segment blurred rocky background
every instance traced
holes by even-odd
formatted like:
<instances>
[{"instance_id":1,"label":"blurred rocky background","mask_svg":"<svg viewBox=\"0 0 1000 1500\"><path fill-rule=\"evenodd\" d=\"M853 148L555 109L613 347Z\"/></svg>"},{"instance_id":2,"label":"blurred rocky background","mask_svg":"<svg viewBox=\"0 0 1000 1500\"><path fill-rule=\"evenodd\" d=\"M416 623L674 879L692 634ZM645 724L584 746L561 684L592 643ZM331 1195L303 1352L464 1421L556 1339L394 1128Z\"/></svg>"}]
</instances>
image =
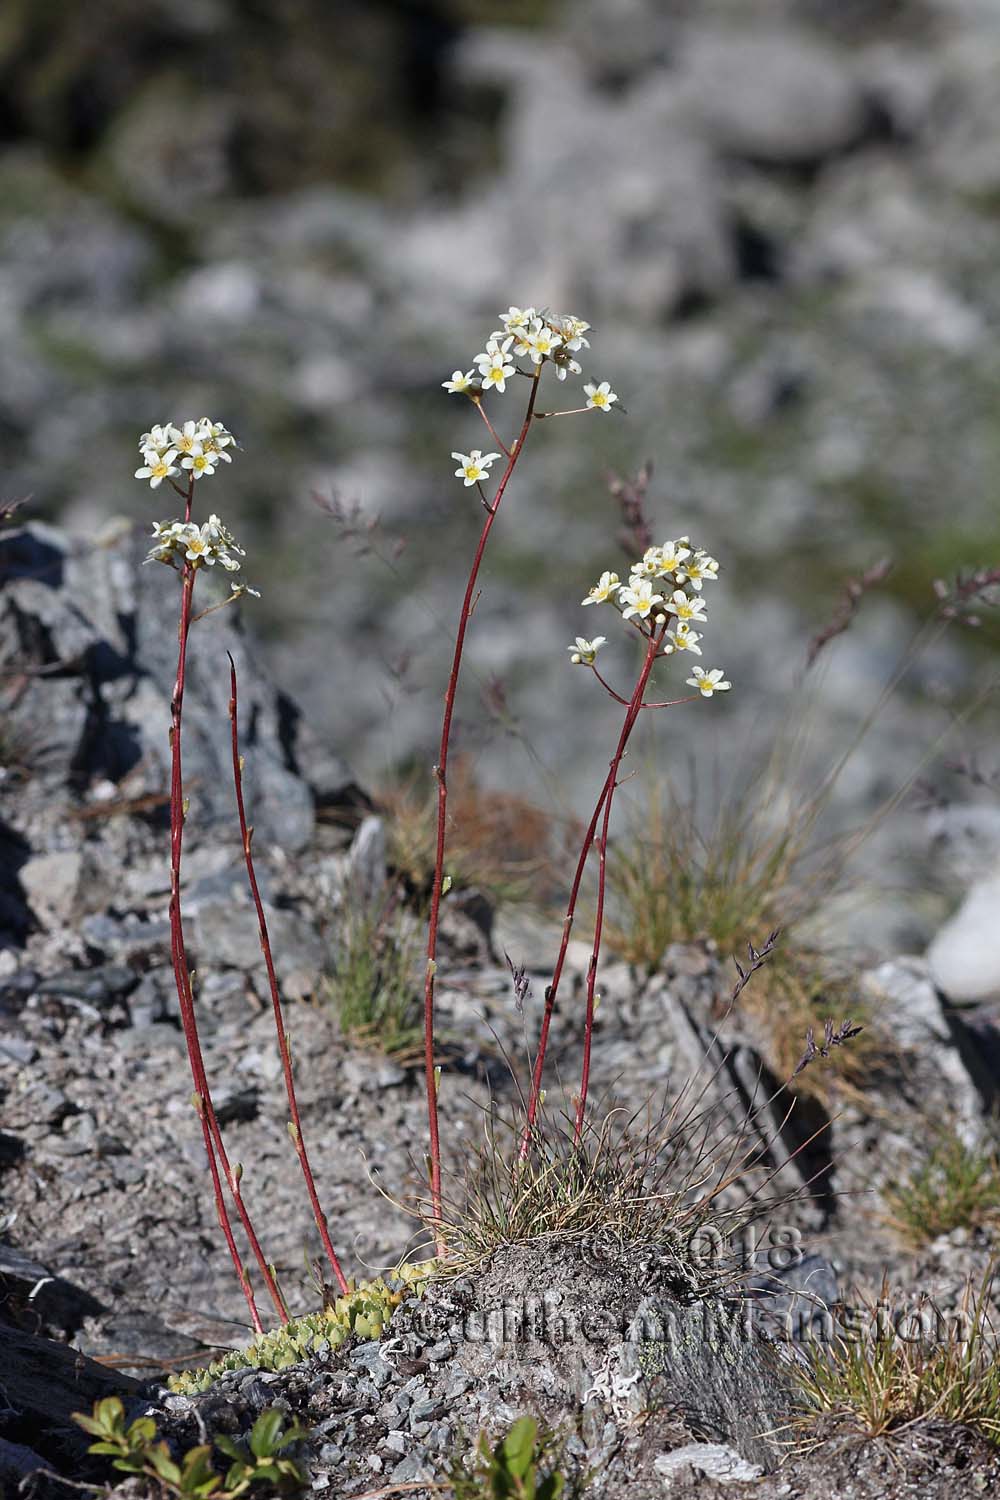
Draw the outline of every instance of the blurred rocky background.
<instances>
[{"instance_id":1,"label":"blurred rocky background","mask_svg":"<svg viewBox=\"0 0 1000 1500\"><path fill-rule=\"evenodd\" d=\"M456 365L466 368L509 301L572 310L595 324L586 375L611 381L628 413L548 424L534 434L489 555L473 633L458 739L486 784L518 786L558 812L580 811L605 762L616 716L585 674L568 670L565 644L598 624L578 603L598 570L622 565L604 472L656 462L649 509L658 536L689 532L722 559L705 665L725 664L737 691L662 719L638 761L685 776L692 756L711 799L764 752L778 725L807 723L811 774L846 750L934 600L933 579L1000 562L996 324L1000 311L1000 10L983 0L401 0L110 0L97 8L53 0L7 0L0 25L0 405L5 499L32 493L31 514L97 540L162 517L165 502L132 479L138 434L155 422L211 413L238 433L246 453L211 482L211 500L251 550L246 576L264 592L252 615L269 669L361 785L433 760L450 634L481 512L452 476L449 452L481 441L475 412L439 388ZM995 673L999 633L987 610L978 633L953 628L915 657L840 781L841 818L862 820L913 773L931 773L956 718L951 750L967 753L996 729L982 695ZM881 896L916 866L955 877L937 908L909 895L869 927L875 939L919 944L965 887L996 870L1000 836L964 783L965 823L901 813L868 865ZM833 613L843 581L889 555L896 564L849 634L827 652L817 691L796 688L808 641ZM518 407L510 392L493 409L511 431ZM338 523L313 503L317 493L341 509Z\"/></svg>"}]
</instances>

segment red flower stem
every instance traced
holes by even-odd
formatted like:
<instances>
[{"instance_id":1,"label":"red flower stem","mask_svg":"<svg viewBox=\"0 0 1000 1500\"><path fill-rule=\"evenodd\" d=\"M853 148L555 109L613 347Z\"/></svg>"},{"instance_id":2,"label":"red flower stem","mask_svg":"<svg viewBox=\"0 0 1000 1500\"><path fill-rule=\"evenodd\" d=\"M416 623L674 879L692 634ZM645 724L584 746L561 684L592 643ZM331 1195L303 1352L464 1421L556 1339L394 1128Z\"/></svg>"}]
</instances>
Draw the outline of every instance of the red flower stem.
<instances>
[{"instance_id":1,"label":"red flower stem","mask_svg":"<svg viewBox=\"0 0 1000 1500\"><path fill-rule=\"evenodd\" d=\"M591 669L597 679L602 685L613 699L623 706L628 707L630 701L617 693L604 678L598 669L591 663Z\"/></svg>"},{"instance_id":2,"label":"red flower stem","mask_svg":"<svg viewBox=\"0 0 1000 1500\"><path fill-rule=\"evenodd\" d=\"M599 866L598 889L593 942L587 977L585 1033L581 1081L574 1128L574 1145L579 1145L582 1134L589 1084L595 1004L596 979L602 941L606 887L607 848L611 813L618 775L629 737L643 707L643 696L666 629L666 623L650 638L645 659L610 768L610 774L603 800L603 818L598 847Z\"/></svg>"},{"instance_id":3,"label":"red flower stem","mask_svg":"<svg viewBox=\"0 0 1000 1500\"><path fill-rule=\"evenodd\" d=\"M169 909L172 961L182 1024L194 1084L196 1105L202 1124L219 1221L248 1304L255 1332L263 1331L247 1273L236 1248L220 1182L220 1167L267 1287L282 1321L287 1321L287 1312L272 1272L265 1259L239 1189L240 1173L230 1167L211 1097L200 1044L184 936L181 907L181 863L184 819L181 735L188 638L196 569L186 562L182 575L182 596L178 632L178 667L171 703L171 836L170 840L171 890ZM189 517L194 481L190 479L186 500L186 513Z\"/></svg>"},{"instance_id":4,"label":"red flower stem","mask_svg":"<svg viewBox=\"0 0 1000 1500\"><path fill-rule=\"evenodd\" d=\"M481 398L474 396L473 401L494 440L509 459L511 451L500 437L491 421L482 404Z\"/></svg>"},{"instance_id":5,"label":"red flower stem","mask_svg":"<svg viewBox=\"0 0 1000 1500\"><path fill-rule=\"evenodd\" d=\"M618 747L585 833L572 884L559 948L551 982L545 991L545 1004L524 1127L519 1150L519 1160L527 1159L541 1092L541 1083L550 1027L567 952L583 875L595 838L598 822L606 800L613 791L619 765L630 735L642 706L642 695L656 654L652 650L654 638L650 637L646 660L627 709ZM662 630L656 644L663 639Z\"/></svg>"},{"instance_id":6,"label":"red flower stem","mask_svg":"<svg viewBox=\"0 0 1000 1500\"><path fill-rule=\"evenodd\" d=\"M234 783L246 870L258 920L260 943L266 967L290 1116L289 1132L298 1156L315 1220L325 1252L342 1293L348 1295L350 1288L330 1238L326 1218L321 1207L302 1132L300 1116L294 1084L290 1047L284 1023L281 999L275 971L264 909L259 890L252 853L253 827L247 824L242 779L243 761L239 751L237 712L237 680L235 664L230 654L231 680L231 696L229 705Z\"/></svg>"},{"instance_id":7,"label":"red flower stem","mask_svg":"<svg viewBox=\"0 0 1000 1500\"><path fill-rule=\"evenodd\" d=\"M703 695L697 693L675 700L668 700L657 702L645 702L640 706L644 709L656 709L674 706L694 701Z\"/></svg>"},{"instance_id":8,"label":"red flower stem","mask_svg":"<svg viewBox=\"0 0 1000 1500\"><path fill-rule=\"evenodd\" d=\"M438 931L444 872L447 808L447 765L456 695L463 655L467 626L473 610L476 584L486 545L505 491L523 447L533 417L541 370L540 364L532 376L531 391L520 433L509 451L508 461L483 525L466 588L457 630L452 665L447 687L438 762L435 771L438 787L436 855L429 916L424 1001L424 1031L425 1077L428 1105L431 1214L435 1227L439 1254L444 1251L440 1233L442 1213L440 1143L434 1056L434 996Z\"/></svg>"}]
</instances>

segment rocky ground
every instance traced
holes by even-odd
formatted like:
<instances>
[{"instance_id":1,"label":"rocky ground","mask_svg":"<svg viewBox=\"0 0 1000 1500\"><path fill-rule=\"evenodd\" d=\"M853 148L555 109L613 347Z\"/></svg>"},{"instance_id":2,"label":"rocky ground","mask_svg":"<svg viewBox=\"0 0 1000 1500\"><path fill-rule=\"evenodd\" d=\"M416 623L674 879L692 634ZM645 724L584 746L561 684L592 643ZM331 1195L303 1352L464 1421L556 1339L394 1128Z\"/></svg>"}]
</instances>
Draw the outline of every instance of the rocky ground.
<instances>
[{"instance_id":1,"label":"rocky ground","mask_svg":"<svg viewBox=\"0 0 1000 1500\"><path fill-rule=\"evenodd\" d=\"M792 1096L781 1088L766 1013L747 1004L765 969L731 1008L731 959L703 944L673 946L649 975L611 957L603 964L592 1090L598 1119L612 1106L674 1108L654 1130L661 1191L715 1178L724 1163L747 1162L716 1205L727 1243L707 1270L687 1239L633 1243L601 1232L503 1245L483 1264L403 1305L382 1344L358 1341L279 1374L235 1373L203 1397L168 1396L162 1379L246 1341L246 1310L215 1222L169 975L164 791L171 648L162 571L136 568L136 542L127 532L96 547L35 526L4 537L2 605L8 748L2 783L4 949L0 961L3 1312L11 1343L44 1334L102 1362L136 1414L147 1406L181 1447L212 1431L240 1432L268 1404L296 1413L310 1433L300 1454L314 1489L345 1497L442 1476L482 1429L498 1437L524 1411L547 1421L563 1441L561 1463L603 1495L714 1493L724 1478L758 1496L988 1493L999 1475L993 1452L962 1430L921 1427L877 1444L833 1432L830 1444L790 1458L781 1445L793 1410L783 1330L835 1303L878 1297L887 1273L894 1308L928 1292L945 1312L958 1306L966 1276L981 1277L995 1248L989 1228L961 1228L911 1249L889 1222L884 1195L944 1119L966 1140L986 1139L995 1102L1000 1025L990 1000L963 1006L941 993L923 956L897 957L854 979L843 1000L864 1017L869 1060L863 1087L832 1058L812 1061ZM337 1014L346 916L394 885L383 820L343 766L323 754L285 694L268 685L238 624L219 616L195 646L187 707L188 833L186 912L206 1061L232 1157L244 1164L246 1196L293 1313L315 1309L319 1293L307 1267L319 1250L285 1129L286 1107L255 932L227 804L228 678L217 658L232 650L243 680L241 716L259 867L294 1046L303 1122L335 1240L353 1276L368 1276L429 1251L418 1213L425 1104L413 1052L391 1056L347 1033ZM459 1207L489 1119L510 1117L524 1075L558 931L556 917L458 889L447 905L439 1005L445 1072L441 1093L449 1205ZM0 1454L10 1478L45 1460L73 1478L89 1471L55 1416L29 1416L9 1380ZM547 1109L554 1122L578 1075L587 945L575 938L555 1034ZM505 955L525 967L529 988L518 1001Z\"/></svg>"}]
</instances>

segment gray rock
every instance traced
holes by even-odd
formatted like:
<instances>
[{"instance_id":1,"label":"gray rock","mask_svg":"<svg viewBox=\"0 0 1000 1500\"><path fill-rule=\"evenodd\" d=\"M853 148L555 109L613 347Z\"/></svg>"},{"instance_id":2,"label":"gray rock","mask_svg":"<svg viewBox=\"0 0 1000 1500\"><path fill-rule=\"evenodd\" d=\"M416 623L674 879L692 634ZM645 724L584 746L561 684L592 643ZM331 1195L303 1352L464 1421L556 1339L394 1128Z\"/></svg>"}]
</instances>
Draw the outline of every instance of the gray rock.
<instances>
[{"instance_id":1,"label":"gray rock","mask_svg":"<svg viewBox=\"0 0 1000 1500\"><path fill-rule=\"evenodd\" d=\"M0 544L0 620L3 626L0 666L36 672L12 713L13 728L36 743L36 771L53 791L80 795L96 783L113 782L123 798L165 797L168 780L170 701L176 667L177 579L163 567L141 567L146 541L128 528L104 545L74 544L53 530L34 525L5 536ZM191 630L185 705L185 774L190 796L188 839L234 819L230 741L227 649L238 664L247 810L261 841L271 840L290 850L302 849L313 833L313 813L310 789L290 766L289 711L284 695L263 683L245 641L232 620L220 615ZM59 899L59 917L68 911L80 873L80 854L72 850L64 859L42 850L37 857L57 862L28 872L38 898Z\"/></svg>"},{"instance_id":2,"label":"gray rock","mask_svg":"<svg viewBox=\"0 0 1000 1500\"><path fill-rule=\"evenodd\" d=\"M386 831L382 817L372 815L363 819L352 841L349 853L347 876L348 882L347 899L353 908L355 902L370 907L384 896L386 881Z\"/></svg>"},{"instance_id":3,"label":"gray rock","mask_svg":"<svg viewBox=\"0 0 1000 1500\"><path fill-rule=\"evenodd\" d=\"M759 26L741 31L694 28L680 55L685 93L714 146L729 154L775 165L813 166L857 143L865 133L869 119L863 92L846 59L833 49L786 26L779 29Z\"/></svg>"},{"instance_id":4,"label":"gray rock","mask_svg":"<svg viewBox=\"0 0 1000 1500\"><path fill-rule=\"evenodd\" d=\"M81 850L66 850L33 856L21 868L19 874L20 881L35 916L47 925L58 926L68 921L75 911L83 868L83 854Z\"/></svg>"}]
</instances>

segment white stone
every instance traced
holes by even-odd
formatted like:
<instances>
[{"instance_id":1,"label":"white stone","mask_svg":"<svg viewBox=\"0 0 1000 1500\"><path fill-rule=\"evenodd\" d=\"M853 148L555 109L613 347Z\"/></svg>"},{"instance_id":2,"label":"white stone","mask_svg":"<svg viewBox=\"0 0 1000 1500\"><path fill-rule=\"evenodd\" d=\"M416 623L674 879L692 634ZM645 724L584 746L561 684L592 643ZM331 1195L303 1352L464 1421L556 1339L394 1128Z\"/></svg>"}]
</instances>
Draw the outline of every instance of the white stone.
<instances>
[{"instance_id":1,"label":"white stone","mask_svg":"<svg viewBox=\"0 0 1000 1500\"><path fill-rule=\"evenodd\" d=\"M28 860L18 873L22 888L35 915L47 926L59 925L70 918L79 892L84 855L78 851L64 851L36 856Z\"/></svg>"},{"instance_id":2,"label":"white stone","mask_svg":"<svg viewBox=\"0 0 1000 1500\"><path fill-rule=\"evenodd\" d=\"M937 987L954 1001L974 1002L1000 994L1000 873L974 883L958 910L941 929L930 945L927 956L931 974Z\"/></svg>"},{"instance_id":3,"label":"white stone","mask_svg":"<svg viewBox=\"0 0 1000 1500\"><path fill-rule=\"evenodd\" d=\"M764 1471L761 1465L750 1463L730 1446L714 1443L691 1443L654 1459L654 1467L669 1489L677 1477L683 1477L685 1468L693 1468L716 1482L724 1484L754 1480L762 1477Z\"/></svg>"}]
</instances>

